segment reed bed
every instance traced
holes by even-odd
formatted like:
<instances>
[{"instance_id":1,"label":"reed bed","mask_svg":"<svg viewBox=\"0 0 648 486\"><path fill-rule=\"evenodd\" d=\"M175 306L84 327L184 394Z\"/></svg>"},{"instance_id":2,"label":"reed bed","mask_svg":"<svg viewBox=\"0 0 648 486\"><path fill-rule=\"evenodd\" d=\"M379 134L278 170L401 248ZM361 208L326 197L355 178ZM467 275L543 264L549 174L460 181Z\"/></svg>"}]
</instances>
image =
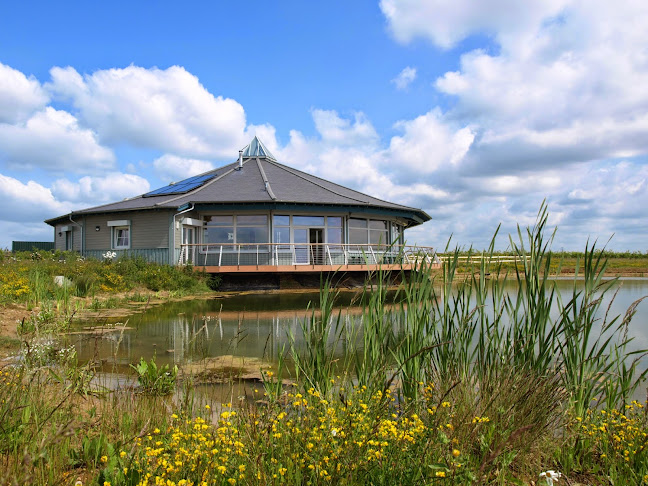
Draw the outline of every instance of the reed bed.
<instances>
[{"instance_id":1,"label":"reed bed","mask_svg":"<svg viewBox=\"0 0 648 486\"><path fill-rule=\"evenodd\" d=\"M335 310L336 291L324 280L319 305L302 323L301 332L281 354L277 368L262 371L264 396L235 396L232 404L209 402L194 393L188 376L174 398L147 394L136 388L101 394L73 360L4 370L0 387L0 484L200 485L227 484L527 484L551 484L554 477L569 484L648 484L648 418L645 405L636 400L647 371L641 360L647 351L632 349L629 329L638 301L624 315L612 316L606 304L613 296L615 281L605 279L606 254L588 243L579 266L584 279L566 296L559 294L549 276L553 258L551 247L553 234L547 235L547 212L543 206L533 227L519 231L509 242L521 265L507 272L494 257L494 244L468 261L471 272L458 272L467 262L458 249L450 253L441 272L431 273L424 263L406 279L394 296L387 292L386 276L379 272L364 291L361 326L349 326ZM507 292L509 282L516 283L516 292ZM494 272L502 278L487 278Z\"/></svg>"}]
</instances>

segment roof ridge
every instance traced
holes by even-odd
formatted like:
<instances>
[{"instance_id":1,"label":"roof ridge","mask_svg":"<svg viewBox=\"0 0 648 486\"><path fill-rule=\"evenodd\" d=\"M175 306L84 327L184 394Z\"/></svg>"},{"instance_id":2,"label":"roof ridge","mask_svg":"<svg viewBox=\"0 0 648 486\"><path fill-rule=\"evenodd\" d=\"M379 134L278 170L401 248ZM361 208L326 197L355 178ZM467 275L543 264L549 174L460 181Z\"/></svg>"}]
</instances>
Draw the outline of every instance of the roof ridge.
<instances>
[{"instance_id":1,"label":"roof ridge","mask_svg":"<svg viewBox=\"0 0 648 486\"><path fill-rule=\"evenodd\" d=\"M263 168L259 157L256 157L256 159L257 165L264 182L266 191L271 198L272 200L276 200L277 198L273 191L272 190L270 183L265 172Z\"/></svg>"},{"instance_id":2,"label":"roof ridge","mask_svg":"<svg viewBox=\"0 0 648 486\"><path fill-rule=\"evenodd\" d=\"M238 165L225 172L219 176L216 176L200 186L188 192L181 194L177 195L173 198L155 203L154 206L158 206L169 203L174 201L185 197L190 196L203 189L204 189L227 175L238 169ZM245 164L248 160L242 160L241 165ZM229 165L238 164L236 163L231 164L227 164ZM217 168L213 170L218 170Z\"/></svg>"},{"instance_id":3,"label":"roof ridge","mask_svg":"<svg viewBox=\"0 0 648 486\"><path fill-rule=\"evenodd\" d=\"M356 198L345 195L323 186L314 181L310 180L305 176L311 177L356 193L384 203L409 209L419 209L384 200L342 185L305 172L285 165L275 161L269 161L280 168L317 186L325 190L327 190L339 196L358 201L367 204L366 202Z\"/></svg>"}]
</instances>

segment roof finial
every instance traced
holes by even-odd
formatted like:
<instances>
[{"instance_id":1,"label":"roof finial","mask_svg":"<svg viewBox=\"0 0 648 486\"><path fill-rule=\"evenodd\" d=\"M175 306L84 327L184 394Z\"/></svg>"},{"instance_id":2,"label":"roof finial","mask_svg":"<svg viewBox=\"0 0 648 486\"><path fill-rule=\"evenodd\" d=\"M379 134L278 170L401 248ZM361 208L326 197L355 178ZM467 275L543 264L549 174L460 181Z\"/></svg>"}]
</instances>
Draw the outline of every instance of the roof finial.
<instances>
[{"instance_id":1,"label":"roof finial","mask_svg":"<svg viewBox=\"0 0 648 486\"><path fill-rule=\"evenodd\" d=\"M276 161L276 159L259 139L255 134L253 139L243 150L243 158L264 158Z\"/></svg>"}]
</instances>

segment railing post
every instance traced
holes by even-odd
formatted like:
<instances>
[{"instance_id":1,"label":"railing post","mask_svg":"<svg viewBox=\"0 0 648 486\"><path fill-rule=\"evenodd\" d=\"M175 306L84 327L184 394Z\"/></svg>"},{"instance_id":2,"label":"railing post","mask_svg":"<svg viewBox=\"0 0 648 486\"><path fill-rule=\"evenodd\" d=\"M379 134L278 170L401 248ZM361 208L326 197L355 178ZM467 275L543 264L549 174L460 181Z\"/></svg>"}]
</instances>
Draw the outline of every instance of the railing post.
<instances>
[{"instance_id":1,"label":"railing post","mask_svg":"<svg viewBox=\"0 0 648 486\"><path fill-rule=\"evenodd\" d=\"M224 246L220 245L219 255L218 266L220 267L222 265L222 261L223 247Z\"/></svg>"},{"instance_id":2,"label":"railing post","mask_svg":"<svg viewBox=\"0 0 648 486\"><path fill-rule=\"evenodd\" d=\"M346 244L343 244L343 248L344 264L347 265L348 265L348 251L347 253L348 248Z\"/></svg>"},{"instance_id":3,"label":"railing post","mask_svg":"<svg viewBox=\"0 0 648 486\"><path fill-rule=\"evenodd\" d=\"M237 267L240 267L240 258L241 246L239 243L237 253Z\"/></svg>"},{"instance_id":4,"label":"railing post","mask_svg":"<svg viewBox=\"0 0 648 486\"><path fill-rule=\"evenodd\" d=\"M292 264L295 265L297 264L296 259L296 245L292 244L291 246L292 254Z\"/></svg>"},{"instance_id":5,"label":"railing post","mask_svg":"<svg viewBox=\"0 0 648 486\"><path fill-rule=\"evenodd\" d=\"M374 264L378 264L375 252L373 251L373 247L371 246L369 246L370 252L372 255L374 260Z\"/></svg>"},{"instance_id":6,"label":"railing post","mask_svg":"<svg viewBox=\"0 0 648 486\"><path fill-rule=\"evenodd\" d=\"M259 246L257 243L256 248L256 263L257 269L258 271L259 261Z\"/></svg>"},{"instance_id":7,"label":"railing post","mask_svg":"<svg viewBox=\"0 0 648 486\"><path fill-rule=\"evenodd\" d=\"M333 264L331 255L329 246L328 243L325 247L326 251L329 257L329 263L332 267Z\"/></svg>"}]
</instances>

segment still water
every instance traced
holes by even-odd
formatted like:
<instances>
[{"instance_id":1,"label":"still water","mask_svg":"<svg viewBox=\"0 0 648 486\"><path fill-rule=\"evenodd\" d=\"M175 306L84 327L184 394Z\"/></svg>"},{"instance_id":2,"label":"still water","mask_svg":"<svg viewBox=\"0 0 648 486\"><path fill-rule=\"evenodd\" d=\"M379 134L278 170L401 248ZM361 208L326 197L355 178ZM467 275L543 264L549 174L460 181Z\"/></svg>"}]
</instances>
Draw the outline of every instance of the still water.
<instances>
[{"instance_id":1,"label":"still water","mask_svg":"<svg viewBox=\"0 0 648 486\"><path fill-rule=\"evenodd\" d=\"M308 308L318 307L319 293L286 293L234 295L228 297L176 302L154 307L144 313L130 316L125 329L119 330L122 324L116 324L114 331L73 335L71 339L81 360L92 360L103 364L104 371L126 371L129 364L156 356L157 362L182 364L200 361L204 358L228 355L274 361L280 349L289 342L288 333L294 334L298 345L301 337L300 323L310 314ZM610 315L624 314L632 303L648 294L648 279L627 279L619 280L618 294L612 303ZM648 348L648 298L639 304L630 327L630 335L635 338L630 347L634 349ZM341 292L336 302L343 322L350 330L360 319L359 293ZM573 286L573 280L556 281L557 288L565 295L570 294ZM80 323L78 331L83 330L89 323ZM510 292L515 291L516 285L512 282ZM607 309L607 302L601 309Z\"/></svg>"}]
</instances>

